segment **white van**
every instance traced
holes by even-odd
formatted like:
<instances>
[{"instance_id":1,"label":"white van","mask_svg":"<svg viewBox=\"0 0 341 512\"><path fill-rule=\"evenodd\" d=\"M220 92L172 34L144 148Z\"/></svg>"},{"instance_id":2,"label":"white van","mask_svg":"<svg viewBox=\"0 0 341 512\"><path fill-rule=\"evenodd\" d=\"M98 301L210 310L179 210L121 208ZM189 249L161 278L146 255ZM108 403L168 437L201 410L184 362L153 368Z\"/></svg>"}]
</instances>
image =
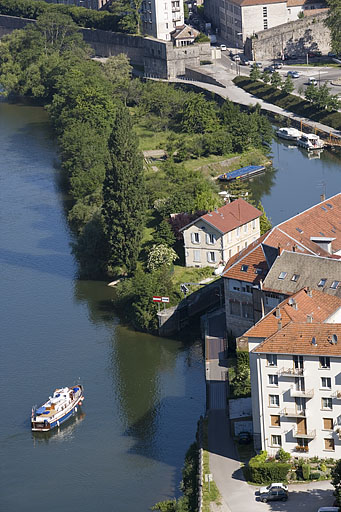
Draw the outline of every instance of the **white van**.
<instances>
[{"instance_id":1,"label":"white van","mask_svg":"<svg viewBox=\"0 0 341 512\"><path fill-rule=\"evenodd\" d=\"M308 80L308 85L317 85L318 82L317 82L316 78L312 77L309 77Z\"/></svg>"}]
</instances>

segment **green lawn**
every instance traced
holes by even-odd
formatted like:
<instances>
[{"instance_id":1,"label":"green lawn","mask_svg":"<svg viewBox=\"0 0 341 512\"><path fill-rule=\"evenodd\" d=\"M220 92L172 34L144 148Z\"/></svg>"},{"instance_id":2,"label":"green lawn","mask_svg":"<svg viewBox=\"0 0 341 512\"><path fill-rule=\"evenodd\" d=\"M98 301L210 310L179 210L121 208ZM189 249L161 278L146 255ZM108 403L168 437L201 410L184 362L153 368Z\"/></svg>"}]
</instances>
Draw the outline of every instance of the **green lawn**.
<instances>
[{"instance_id":1,"label":"green lawn","mask_svg":"<svg viewBox=\"0 0 341 512\"><path fill-rule=\"evenodd\" d=\"M261 81L253 81L248 78L239 76L234 79L234 83L238 86L255 96L299 115L321 123L339 130L341 129L341 113L336 111L332 112L318 109L315 105L310 103L302 98L292 94L288 94L282 91L264 83Z\"/></svg>"}]
</instances>

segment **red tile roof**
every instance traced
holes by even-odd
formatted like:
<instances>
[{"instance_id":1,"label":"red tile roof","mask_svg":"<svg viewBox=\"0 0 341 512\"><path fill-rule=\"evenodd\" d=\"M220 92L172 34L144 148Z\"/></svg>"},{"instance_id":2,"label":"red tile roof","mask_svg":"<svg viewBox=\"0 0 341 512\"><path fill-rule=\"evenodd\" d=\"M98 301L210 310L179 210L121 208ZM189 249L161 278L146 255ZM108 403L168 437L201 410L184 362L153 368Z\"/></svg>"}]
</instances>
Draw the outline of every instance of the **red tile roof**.
<instances>
[{"instance_id":1,"label":"red tile roof","mask_svg":"<svg viewBox=\"0 0 341 512\"><path fill-rule=\"evenodd\" d=\"M275 248L302 253L339 259L341 257L330 253L320 247L317 243L309 239L312 237L319 237L334 238L331 244L332 252L341 251L341 192L333 197L318 204L293 217L273 228L247 248L236 255L228 261L222 277L238 279L243 281L254 282L254 279L247 281L245 273L241 271L241 264L252 266L260 266L264 264L264 256L263 251L257 251L255 255L251 250L262 243ZM258 263L255 259L256 255L259 258Z\"/></svg>"},{"instance_id":2,"label":"red tile roof","mask_svg":"<svg viewBox=\"0 0 341 512\"><path fill-rule=\"evenodd\" d=\"M290 323L272 335L259 345L251 352L260 353L293 354L312 355L341 356L341 324L313 323ZM332 336L336 335L337 343L332 343ZM315 337L315 344L311 343Z\"/></svg>"},{"instance_id":3,"label":"red tile roof","mask_svg":"<svg viewBox=\"0 0 341 512\"><path fill-rule=\"evenodd\" d=\"M292 322L307 322L307 316L311 314L313 322L324 322L337 310L341 307L341 298L321 292L317 290L312 290L308 293L308 289L304 288L283 301L275 308L248 330L243 336L257 338L267 338L273 335L278 329L280 320L282 328ZM276 315L276 311L280 315L280 319Z\"/></svg>"},{"instance_id":4,"label":"red tile roof","mask_svg":"<svg viewBox=\"0 0 341 512\"><path fill-rule=\"evenodd\" d=\"M208 213L197 219L191 223L181 228L181 231L186 229L191 225L195 223L200 219L205 221L217 229L224 234L245 224L261 216L263 213L241 198L227 204L216 210Z\"/></svg>"}]
</instances>

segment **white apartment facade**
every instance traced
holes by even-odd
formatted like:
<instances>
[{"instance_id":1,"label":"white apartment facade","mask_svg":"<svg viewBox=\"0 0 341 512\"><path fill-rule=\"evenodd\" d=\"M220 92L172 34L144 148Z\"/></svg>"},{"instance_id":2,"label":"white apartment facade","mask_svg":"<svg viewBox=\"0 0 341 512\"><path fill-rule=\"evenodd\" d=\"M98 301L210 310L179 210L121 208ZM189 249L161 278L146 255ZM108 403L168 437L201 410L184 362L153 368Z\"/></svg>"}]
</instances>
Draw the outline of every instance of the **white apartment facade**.
<instances>
[{"instance_id":1,"label":"white apartment facade","mask_svg":"<svg viewBox=\"0 0 341 512\"><path fill-rule=\"evenodd\" d=\"M308 8L318 8L325 3L321 0L316 0L316 2L311 2L311 0L205 0L205 12L208 17L218 29L222 38L226 41L236 45L241 48L247 38L252 36L256 33L291 21L296 21L300 12Z\"/></svg>"},{"instance_id":2,"label":"white apartment facade","mask_svg":"<svg viewBox=\"0 0 341 512\"><path fill-rule=\"evenodd\" d=\"M260 233L260 229L259 218L262 213L251 205L242 199L238 200L228 204L212 212L208 213L182 228L184 242L185 262L187 267L201 267L210 266L215 267L226 263L233 256L238 253L259 237Z\"/></svg>"},{"instance_id":3,"label":"white apartment facade","mask_svg":"<svg viewBox=\"0 0 341 512\"><path fill-rule=\"evenodd\" d=\"M171 40L171 33L179 27L184 26L184 11L183 0L143 0L141 6L141 28L143 33L162 40L169 41Z\"/></svg>"}]
</instances>

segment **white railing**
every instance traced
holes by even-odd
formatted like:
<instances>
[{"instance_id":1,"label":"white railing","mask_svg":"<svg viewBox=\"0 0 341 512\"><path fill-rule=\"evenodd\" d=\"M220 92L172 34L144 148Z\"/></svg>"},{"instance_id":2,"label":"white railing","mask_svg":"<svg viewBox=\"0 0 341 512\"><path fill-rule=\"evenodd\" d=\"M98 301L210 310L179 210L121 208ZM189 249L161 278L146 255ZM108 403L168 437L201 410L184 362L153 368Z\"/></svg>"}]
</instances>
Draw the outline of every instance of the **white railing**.
<instances>
[{"instance_id":1,"label":"white railing","mask_svg":"<svg viewBox=\"0 0 341 512\"><path fill-rule=\"evenodd\" d=\"M293 437L297 438L314 439L316 436L316 430L307 431L304 433L298 431L296 427L293 430Z\"/></svg>"},{"instance_id":2,"label":"white railing","mask_svg":"<svg viewBox=\"0 0 341 512\"><path fill-rule=\"evenodd\" d=\"M301 417L303 418L307 416L307 411L305 410L301 410L286 408L284 408L281 412L280 410L280 414L287 417Z\"/></svg>"},{"instance_id":3,"label":"white railing","mask_svg":"<svg viewBox=\"0 0 341 512\"><path fill-rule=\"evenodd\" d=\"M295 368L291 367L287 368L283 367L278 372L279 375L286 376L294 376L292 377L303 376L304 374L304 368Z\"/></svg>"},{"instance_id":4,"label":"white railing","mask_svg":"<svg viewBox=\"0 0 341 512\"><path fill-rule=\"evenodd\" d=\"M290 390L290 396L293 398L299 397L308 398L312 398L314 395L314 389L306 390L298 390L293 387L291 387Z\"/></svg>"}]
</instances>

